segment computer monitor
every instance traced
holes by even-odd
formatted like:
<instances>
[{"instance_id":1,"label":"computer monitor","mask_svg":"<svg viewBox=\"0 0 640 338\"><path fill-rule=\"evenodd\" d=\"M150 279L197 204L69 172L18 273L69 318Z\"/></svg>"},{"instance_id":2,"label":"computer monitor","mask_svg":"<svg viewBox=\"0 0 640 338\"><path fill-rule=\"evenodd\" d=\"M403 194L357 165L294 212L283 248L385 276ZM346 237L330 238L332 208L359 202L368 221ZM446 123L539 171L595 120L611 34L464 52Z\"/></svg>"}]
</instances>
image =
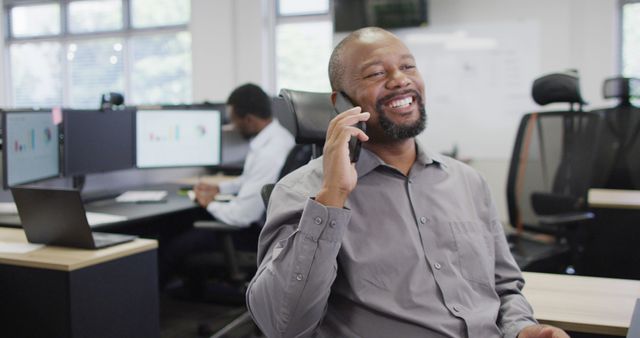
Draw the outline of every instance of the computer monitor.
<instances>
[{"instance_id":1,"label":"computer monitor","mask_svg":"<svg viewBox=\"0 0 640 338\"><path fill-rule=\"evenodd\" d=\"M134 144L134 124L135 108L129 108L117 110L79 110L63 109L63 127L62 131L63 147L63 172L65 176L73 176L127 169L135 167Z\"/></svg>"},{"instance_id":2,"label":"computer monitor","mask_svg":"<svg viewBox=\"0 0 640 338\"><path fill-rule=\"evenodd\" d=\"M3 111L3 131L2 135L3 149L3 185L5 189L16 185L30 183L45 179L60 176L58 127L54 125L51 110L42 111Z\"/></svg>"},{"instance_id":3,"label":"computer monitor","mask_svg":"<svg viewBox=\"0 0 640 338\"><path fill-rule=\"evenodd\" d=\"M220 110L202 108L184 109L177 109L166 108L159 110L147 110L139 109L136 114L136 163L138 168L184 167L197 166L214 166L220 164L221 156L221 114Z\"/></svg>"}]
</instances>

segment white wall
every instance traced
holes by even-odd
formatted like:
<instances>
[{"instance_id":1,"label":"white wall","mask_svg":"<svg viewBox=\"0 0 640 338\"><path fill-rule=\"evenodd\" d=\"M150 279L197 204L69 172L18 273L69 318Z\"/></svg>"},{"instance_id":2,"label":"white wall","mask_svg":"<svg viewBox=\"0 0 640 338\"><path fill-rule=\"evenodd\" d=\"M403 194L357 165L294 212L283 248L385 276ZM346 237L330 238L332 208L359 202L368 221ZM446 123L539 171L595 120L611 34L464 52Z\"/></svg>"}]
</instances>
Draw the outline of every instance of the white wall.
<instances>
[{"instance_id":1,"label":"white wall","mask_svg":"<svg viewBox=\"0 0 640 338\"><path fill-rule=\"evenodd\" d=\"M604 104L601 93L602 81L607 77L614 75L618 72L617 47L618 1L586 0L540 0L536 1L516 0L430 0L430 22L432 26L477 23L490 23L494 21L533 20L540 22L541 52L541 69L543 73L575 68L580 71L583 96L594 105Z\"/></svg>"},{"instance_id":2,"label":"white wall","mask_svg":"<svg viewBox=\"0 0 640 338\"><path fill-rule=\"evenodd\" d=\"M267 33L264 28L266 24L263 14L263 7L260 0L192 0L192 14L190 28L192 36L193 82L193 102L210 101L225 101L230 92L238 85L248 82L266 86L268 82L266 78L267 70L265 43Z\"/></svg>"},{"instance_id":3,"label":"white wall","mask_svg":"<svg viewBox=\"0 0 640 338\"><path fill-rule=\"evenodd\" d=\"M231 87L235 82L235 62L234 57L235 53L234 46L235 34L233 14L234 10L233 2L229 0L192 0L192 10L190 26L192 41L192 72L193 98L194 102L209 101L224 101Z\"/></svg>"}]
</instances>

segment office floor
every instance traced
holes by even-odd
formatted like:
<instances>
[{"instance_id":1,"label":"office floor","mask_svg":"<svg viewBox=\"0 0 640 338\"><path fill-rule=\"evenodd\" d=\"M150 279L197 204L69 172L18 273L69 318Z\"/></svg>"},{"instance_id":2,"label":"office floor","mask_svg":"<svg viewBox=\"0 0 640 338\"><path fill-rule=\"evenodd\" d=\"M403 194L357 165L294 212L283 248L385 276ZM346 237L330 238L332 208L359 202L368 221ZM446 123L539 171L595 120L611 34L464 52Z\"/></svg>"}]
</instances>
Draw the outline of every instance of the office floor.
<instances>
[{"instance_id":1,"label":"office floor","mask_svg":"<svg viewBox=\"0 0 640 338\"><path fill-rule=\"evenodd\" d=\"M160 326L162 338L192 338L207 337L210 335L201 335L198 331L200 324L206 323L212 330L218 330L230 322L245 311L244 306L236 306L222 305L207 301L190 299L182 294L179 289L171 292L162 292L160 295ZM231 338L236 337L254 337L254 328L252 323L241 327L231 332L227 337Z\"/></svg>"}]
</instances>

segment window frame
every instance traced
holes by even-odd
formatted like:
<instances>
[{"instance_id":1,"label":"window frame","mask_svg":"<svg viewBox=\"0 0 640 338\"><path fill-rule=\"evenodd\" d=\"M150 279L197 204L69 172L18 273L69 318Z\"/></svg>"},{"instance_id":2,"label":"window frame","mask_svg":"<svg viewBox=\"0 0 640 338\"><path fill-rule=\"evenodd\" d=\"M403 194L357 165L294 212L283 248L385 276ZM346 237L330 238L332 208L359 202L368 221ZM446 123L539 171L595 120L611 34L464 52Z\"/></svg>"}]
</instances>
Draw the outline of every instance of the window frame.
<instances>
[{"instance_id":1,"label":"window frame","mask_svg":"<svg viewBox=\"0 0 640 338\"><path fill-rule=\"evenodd\" d=\"M6 100L6 106L14 107L13 86L13 79L10 50L12 45L17 44L48 42L56 42L61 44L61 71L63 75L62 98L61 106L69 106L71 101L71 83L70 68L65 56L69 45L78 41L89 40L97 40L109 38L121 39L124 51L123 65L124 73L124 90L125 98L130 98L134 96L131 92L132 88L131 81L132 58L130 45L130 41L132 37L177 34L183 32L189 32L189 22L182 24L137 28L132 27L131 12L131 0L122 0L122 28L118 29L95 32L71 33L68 28L69 4L73 2L86 1L91 0L34 0L18 1L14 0L3 6L5 23L5 45L4 56L5 60L4 93ZM11 11L15 7L35 6L57 2L60 6L60 33L58 34L29 37L13 37ZM96 102L100 99L96 96Z\"/></svg>"}]
</instances>

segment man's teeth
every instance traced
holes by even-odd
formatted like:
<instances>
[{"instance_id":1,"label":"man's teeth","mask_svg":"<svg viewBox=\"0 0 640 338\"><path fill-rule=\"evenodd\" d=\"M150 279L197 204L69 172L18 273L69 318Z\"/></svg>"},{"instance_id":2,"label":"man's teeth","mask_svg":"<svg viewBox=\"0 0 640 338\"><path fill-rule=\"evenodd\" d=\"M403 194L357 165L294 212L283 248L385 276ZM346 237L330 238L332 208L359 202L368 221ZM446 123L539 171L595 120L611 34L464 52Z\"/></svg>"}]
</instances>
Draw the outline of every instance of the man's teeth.
<instances>
[{"instance_id":1,"label":"man's teeth","mask_svg":"<svg viewBox=\"0 0 640 338\"><path fill-rule=\"evenodd\" d=\"M407 97L407 98L396 100L393 101L389 103L389 106L392 108L405 107L411 104L413 100L412 97Z\"/></svg>"}]
</instances>

